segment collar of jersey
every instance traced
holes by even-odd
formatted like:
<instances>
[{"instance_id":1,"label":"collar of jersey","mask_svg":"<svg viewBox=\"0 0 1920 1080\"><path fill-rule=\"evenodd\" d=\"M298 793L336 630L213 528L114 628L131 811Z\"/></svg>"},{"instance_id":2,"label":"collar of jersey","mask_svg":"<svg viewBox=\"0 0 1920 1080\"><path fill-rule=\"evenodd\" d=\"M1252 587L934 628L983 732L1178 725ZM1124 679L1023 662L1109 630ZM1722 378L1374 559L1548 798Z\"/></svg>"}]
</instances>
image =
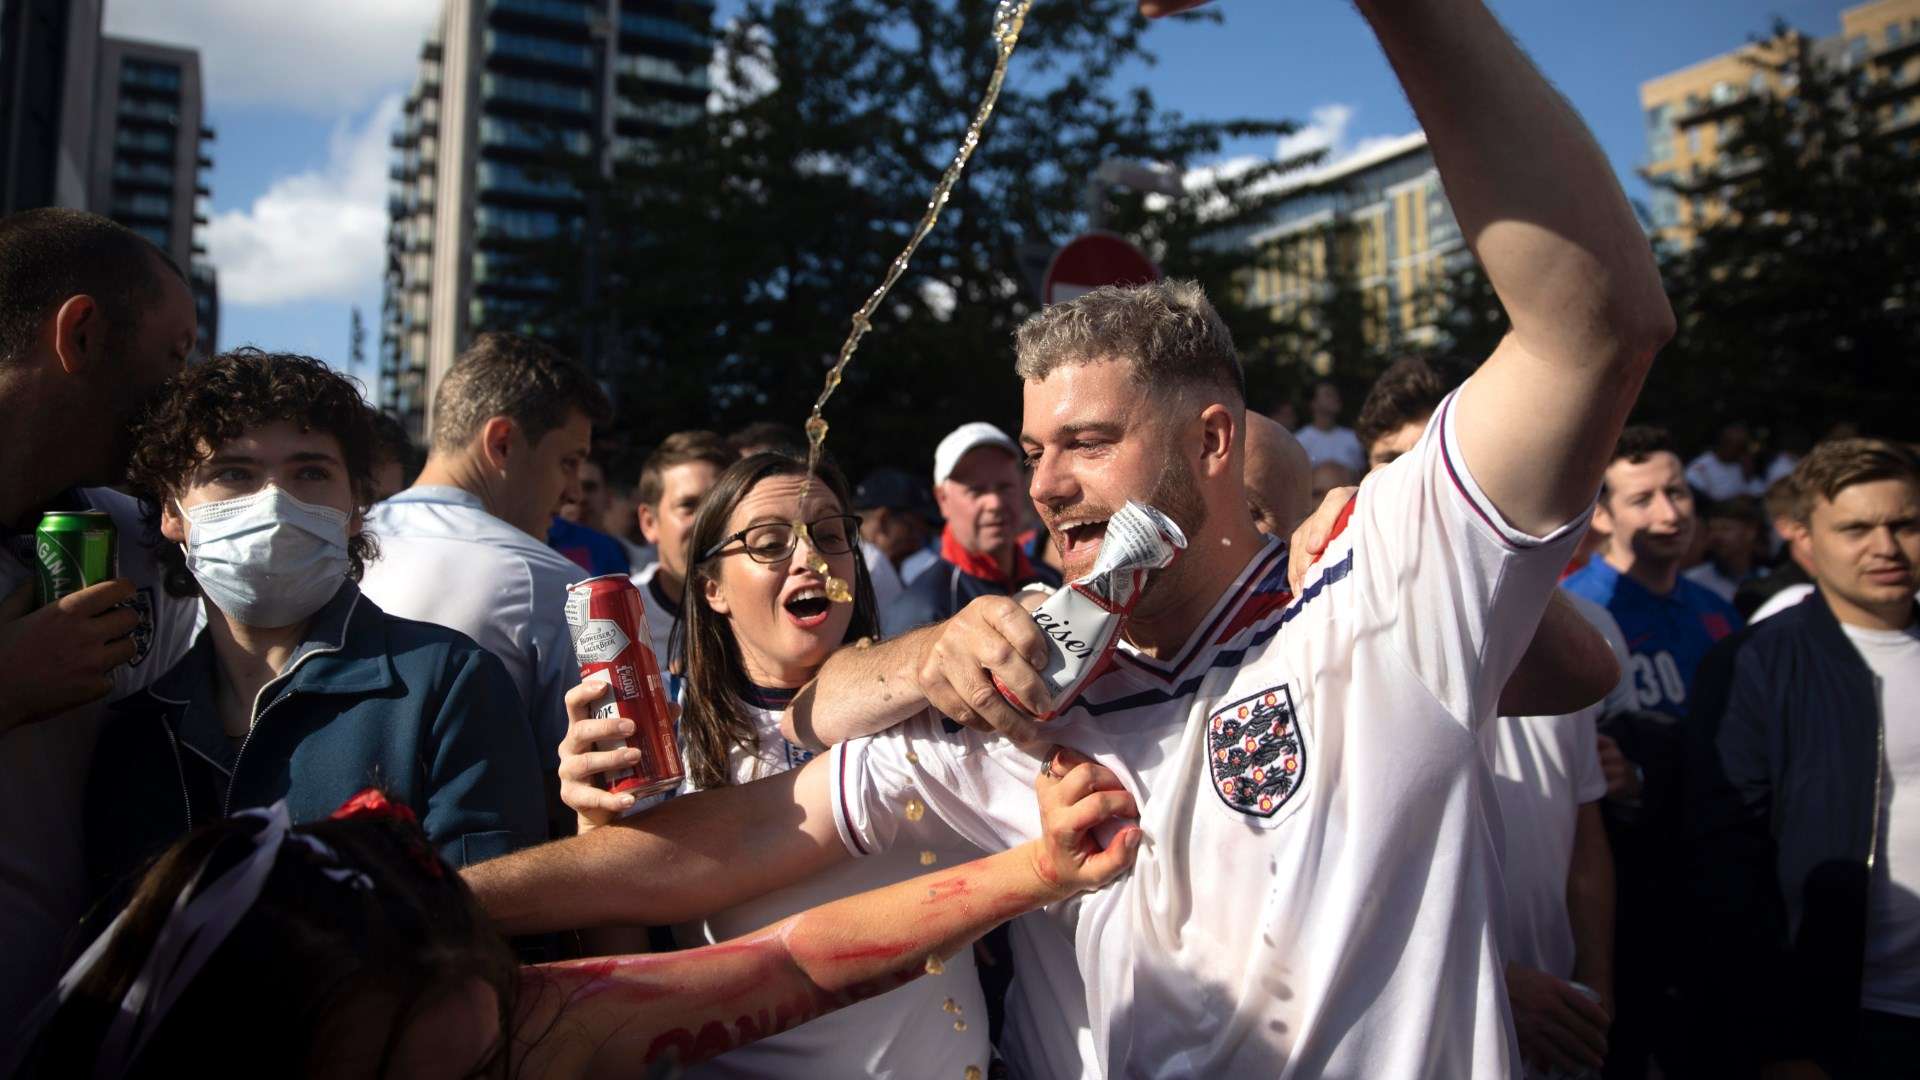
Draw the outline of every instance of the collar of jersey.
<instances>
[{"instance_id":1,"label":"collar of jersey","mask_svg":"<svg viewBox=\"0 0 1920 1080\"><path fill-rule=\"evenodd\" d=\"M1280 559L1284 568L1287 546L1274 537L1269 536L1216 603L1199 627L1169 662L1157 661L1139 654L1123 637L1113 656L1132 669L1166 683L1176 682L1186 666L1205 646L1234 613L1255 594L1255 588L1274 567L1274 559Z\"/></svg>"}]
</instances>

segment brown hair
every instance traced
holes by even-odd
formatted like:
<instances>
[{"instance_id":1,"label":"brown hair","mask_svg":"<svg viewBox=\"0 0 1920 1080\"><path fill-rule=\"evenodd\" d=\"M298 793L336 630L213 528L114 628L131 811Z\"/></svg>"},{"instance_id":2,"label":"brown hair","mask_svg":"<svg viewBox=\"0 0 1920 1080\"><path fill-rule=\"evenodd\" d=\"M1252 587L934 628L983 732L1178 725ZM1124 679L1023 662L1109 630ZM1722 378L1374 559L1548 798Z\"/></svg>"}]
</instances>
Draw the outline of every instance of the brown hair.
<instances>
[{"instance_id":1,"label":"brown hair","mask_svg":"<svg viewBox=\"0 0 1920 1080\"><path fill-rule=\"evenodd\" d=\"M1149 285L1099 288L1070 301L1056 304L1028 318L1015 333L1016 373L1024 380L1041 381L1059 367L1115 359L1128 361L1137 385L1162 393L1169 388L1214 390L1229 404L1245 407L1245 378L1229 330L1196 282L1164 280Z\"/></svg>"},{"instance_id":2,"label":"brown hair","mask_svg":"<svg viewBox=\"0 0 1920 1080\"><path fill-rule=\"evenodd\" d=\"M1376 441L1410 424L1428 421L1448 392L1447 384L1430 363L1420 357L1407 357L1394 362L1371 386L1359 412L1355 425L1355 433L1365 453L1370 454Z\"/></svg>"},{"instance_id":3,"label":"brown hair","mask_svg":"<svg viewBox=\"0 0 1920 1080\"><path fill-rule=\"evenodd\" d=\"M1808 523L1816 498L1823 498L1831 502L1846 488L1859 484L1892 479L1920 487L1920 461L1898 444L1881 439L1851 438L1817 444L1798 464L1790 476L1800 495L1795 507L1798 522Z\"/></svg>"},{"instance_id":4,"label":"brown hair","mask_svg":"<svg viewBox=\"0 0 1920 1080\"><path fill-rule=\"evenodd\" d=\"M1609 466L1616 462L1625 461L1631 464L1643 464L1657 454L1662 453L1678 454L1666 429L1650 425L1630 425L1623 430L1608 461ZM1603 478L1599 498L1604 501L1611 495Z\"/></svg>"},{"instance_id":5,"label":"brown hair","mask_svg":"<svg viewBox=\"0 0 1920 1080\"><path fill-rule=\"evenodd\" d=\"M732 749L758 750L759 735L744 713L744 700L751 687L729 621L708 607L703 584L717 573L717 563L697 558L722 539L735 509L761 481L774 477L807 475L806 463L786 455L766 452L740 460L725 471L703 501L691 532L689 569L681 618L676 620L670 651L675 662L682 661L687 682L680 728L686 745L688 774L696 786L703 789L731 784L729 761ZM876 603L865 563L856 545L853 615L843 642L878 636ZM823 461L813 476L833 494L845 512L850 503L847 483L835 465Z\"/></svg>"},{"instance_id":6,"label":"brown hair","mask_svg":"<svg viewBox=\"0 0 1920 1080\"><path fill-rule=\"evenodd\" d=\"M44 323L69 297L85 294L98 301L105 315L110 342L122 342L136 328L146 311L161 298L165 273L185 282L184 274L166 253L128 228L101 215L61 208L40 208L0 218L0 365L17 360L30 349Z\"/></svg>"},{"instance_id":7,"label":"brown hair","mask_svg":"<svg viewBox=\"0 0 1920 1080\"><path fill-rule=\"evenodd\" d=\"M656 509L664 496L664 473L673 467L694 462L707 462L724 471L739 457L721 437L712 431L690 430L671 434L647 456L642 466L636 494L636 502Z\"/></svg>"},{"instance_id":8,"label":"brown hair","mask_svg":"<svg viewBox=\"0 0 1920 1080\"><path fill-rule=\"evenodd\" d=\"M1781 477L1768 486L1763 497L1764 510L1769 522L1784 518L1803 522L1807 515L1803 503L1802 494L1791 473Z\"/></svg>"},{"instance_id":9,"label":"brown hair","mask_svg":"<svg viewBox=\"0 0 1920 1080\"><path fill-rule=\"evenodd\" d=\"M411 1022L450 993L479 978L497 994L502 1037L476 1074L506 1075L520 970L511 950L490 924L460 875L441 862L418 825L396 817L321 821L294 828L331 848L337 862L297 842L283 844L256 901L165 1015L126 1075L165 1078L207 1073L209 1047L219 1047L213 1075L253 1072L305 1075L336 1049L329 1042L367 999L393 1003L391 1026L385 1031L380 1073L385 1075ZM138 885L117 935L71 997L55 1011L28 1050L21 1077L89 1076L105 1034L182 894L205 888L250 854L259 819L236 816L203 824L160 856ZM341 869L360 872L371 889L341 879Z\"/></svg>"},{"instance_id":10,"label":"brown hair","mask_svg":"<svg viewBox=\"0 0 1920 1080\"><path fill-rule=\"evenodd\" d=\"M514 421L530 445L565 424L571 412L578 411L597 427L609 423L613 412L605 392L586 369L552 347L526 336L503 332L482 333L454 362L435 393L430 436L431 449L442 452L455 452L467 446L491 417L504 416Z\"/></svg>"},{"instance_id":11,"label":"brown hair","mask_svg":"<svg viewBox=\"0 0 1920 1080\"><path fill-rule=\"evenodd\" d=\"M168 569L168 592L192 596L197 590L172 544L157 543L161 504L183 492L189 476L209 455L247 430L278 421L291 422L303 431L331 434L339 444L356 509L365 509L373 497L372 452L376 439L371 410L365 405L358 384L315 358L243 347L185 369L166 388L135 432L135 449L129 469L129 484L139 497L150 540ZM373 534L364 530L348 540L351 579L359 581L366 563L378 556Z\"/></svg>"}]
</instances>

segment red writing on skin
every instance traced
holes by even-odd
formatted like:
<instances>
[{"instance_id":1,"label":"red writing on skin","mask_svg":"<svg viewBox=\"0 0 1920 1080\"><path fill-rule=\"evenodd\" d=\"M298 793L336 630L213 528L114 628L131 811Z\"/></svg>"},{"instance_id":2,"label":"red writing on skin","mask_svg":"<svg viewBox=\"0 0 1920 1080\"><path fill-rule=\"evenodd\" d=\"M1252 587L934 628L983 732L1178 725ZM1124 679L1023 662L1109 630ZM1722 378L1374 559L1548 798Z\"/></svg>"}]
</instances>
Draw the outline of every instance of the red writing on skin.
<instances>
[{"instance_id":1,"label":"red writing on skin","mask_svg":"<svg viewBox=\"0 0 1920 1080\"><path fill-rule=\"evenodd\" d=\"M936 882L928 887L928 903L941 904L967 897L972 892L972 883L965 874L958 874Z\"/></svg>"}]
</instances>

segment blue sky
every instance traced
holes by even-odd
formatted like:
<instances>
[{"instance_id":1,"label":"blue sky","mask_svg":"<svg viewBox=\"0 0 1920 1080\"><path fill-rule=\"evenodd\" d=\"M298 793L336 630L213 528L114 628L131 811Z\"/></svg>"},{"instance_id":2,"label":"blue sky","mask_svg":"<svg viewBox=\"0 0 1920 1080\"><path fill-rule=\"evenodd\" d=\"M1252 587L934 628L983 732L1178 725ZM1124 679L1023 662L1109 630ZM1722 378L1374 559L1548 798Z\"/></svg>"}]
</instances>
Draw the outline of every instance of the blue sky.
<instances>
[{"instance_id":1,"label":"blue sky","mask_svg":"<svg viewBox=\"0 0 1920 1080\"><path fill-rule=\"evenodd\" d=\"M350 373L372 383L385 219L387 139L439 0L330 0L323 4L237 0L108 0L107 31L200 47L216 141L207 245L223 280L222 347L248 343L307 353L347 365L350 308L358 304L369 325L368 366ZM1284 117L1308 125L1294 145L1325 145L1337 156L1371 138L1412 131L1412 115L1364 22L1340 0L1223 0L1224 25L1159 23L1149 39L1161 63L1126 75L1151 84L1162 104L1195 117ZM1780 16L1811 34L1837 33L1841 0L1490 0L1496 12L1587 120L1635 198L1646 192L1632 172L1645 155L1637 88L1641 81L1733 47ZM1264 143L1231 147L1231 154L1272 155L1278 148Z\"/></svg>"}]
</instances>

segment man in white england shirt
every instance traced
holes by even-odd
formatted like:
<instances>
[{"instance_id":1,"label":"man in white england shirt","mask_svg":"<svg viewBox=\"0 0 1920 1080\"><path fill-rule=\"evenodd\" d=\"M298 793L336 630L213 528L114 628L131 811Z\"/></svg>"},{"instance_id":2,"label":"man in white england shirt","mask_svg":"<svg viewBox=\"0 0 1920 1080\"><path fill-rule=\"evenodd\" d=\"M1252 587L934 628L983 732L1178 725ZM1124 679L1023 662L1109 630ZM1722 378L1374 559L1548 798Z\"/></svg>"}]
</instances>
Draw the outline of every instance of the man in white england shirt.
<instances>
[{"instance_id":1,"label":"man in white england shirt","mask_svg":"<svg viewBox=\"0 0 1920 1080\"><path fill-rule=\"evenodd\" d=\"M1513 319L1514 331L1403 459L1364 482L1350 517L1296 598L1287 588L1285 546L1253 529L1242 488L1245 420L1240 370L1228 333L1195 287L1174 283L1093 293L1035 316L1018 337L1032 496L1074 577L1097 557L1106 517L1130 499L1158 505L1190 539L1184 556L1149 584L1113 666L1053 720L1041 724L1005 703L993 679L1042 713L1051 705L1038 677L1047 645L1016 600L983 596L946 623L835 657L789 709L790 737L819 743L898 724L766 782L674 800L625 824L476 867L466 875L492 916L510 933L567 925L684 919L887 844L919 843L935 824L992 849L1039 828L1034 811L1011 798L1041 758L981 728L1072 745L1115 772L1140 804L1150 844L1130 878L1097 899L1056 909L1015 937L1021 973L1005 1048L1021 1075L1449 1076L1513 1074L1517 1064L1497 945L1504 908L1486 769L1475 740L1532 631L1598 487L1609 450L1672 320L1646 243L1603 154L1478 0L1362 2L1428 133L1463 228Z\"/></svg>"}]
</instances>

